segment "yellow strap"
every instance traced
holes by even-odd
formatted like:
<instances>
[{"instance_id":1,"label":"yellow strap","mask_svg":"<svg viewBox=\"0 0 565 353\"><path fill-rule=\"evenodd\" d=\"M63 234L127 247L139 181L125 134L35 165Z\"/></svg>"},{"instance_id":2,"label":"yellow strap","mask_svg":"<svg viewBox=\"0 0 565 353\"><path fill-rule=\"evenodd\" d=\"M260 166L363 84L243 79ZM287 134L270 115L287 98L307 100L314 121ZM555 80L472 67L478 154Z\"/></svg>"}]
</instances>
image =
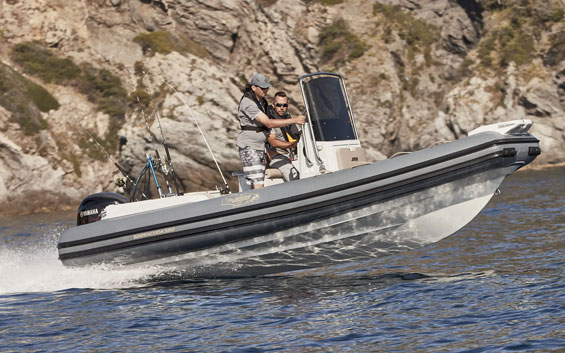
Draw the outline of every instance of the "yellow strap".
<instances>
[{"instance_id":1,"label":"yellow strap","mask_svg":"<svg viewBox=\"0 0 565 353\"><path fill-rule=\"evenodd\" d=\"M297 141L296 140L292 138L288 132L286 132L286 134L288 141L292 143L293 142Z\"/></svg>"}]
</instances>

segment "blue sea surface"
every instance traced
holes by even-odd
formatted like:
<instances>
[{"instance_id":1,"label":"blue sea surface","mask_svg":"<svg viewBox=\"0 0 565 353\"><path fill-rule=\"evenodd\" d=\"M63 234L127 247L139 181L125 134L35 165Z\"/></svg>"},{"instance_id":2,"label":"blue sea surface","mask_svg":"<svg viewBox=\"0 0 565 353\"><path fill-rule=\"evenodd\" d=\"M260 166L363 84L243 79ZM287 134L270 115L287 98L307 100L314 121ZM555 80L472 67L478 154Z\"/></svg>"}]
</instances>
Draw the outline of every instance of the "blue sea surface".
<instances>
[{"instance_id":1,"label":"blue sea surface","mask_svg":"<svg viewBox=\"0 0 565 353\"><path fill-rule=\"evenodd\" d=\"M362 262L266 277L197 279L164 272L158 268L136 269L110 269L102 267L67 269L57 259L56 244L62 230L74 225L74 212L65 212L0 218L0 352L398 352L565 352L565 167L517 172L504 181L500 195L494 197L479 216L456 234L425 248Z\"/></svg>"}]
</instances>

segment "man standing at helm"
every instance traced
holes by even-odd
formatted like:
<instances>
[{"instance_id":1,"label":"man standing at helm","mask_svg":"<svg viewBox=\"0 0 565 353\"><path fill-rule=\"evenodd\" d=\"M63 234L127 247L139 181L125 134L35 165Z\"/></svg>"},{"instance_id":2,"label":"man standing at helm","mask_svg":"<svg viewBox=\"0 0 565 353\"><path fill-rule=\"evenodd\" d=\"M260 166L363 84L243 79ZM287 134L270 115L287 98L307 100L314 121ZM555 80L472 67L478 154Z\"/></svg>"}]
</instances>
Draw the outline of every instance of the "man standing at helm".
<instances>
[{"instance_id":1,"label":"man standing at helm","mask_svg":"<svg viewBox=\"0 0 565 353\"><path fill-rule=\"evenodd\" d=\"M304 124L306 120L305 117L301 116L289 119L269 119L266 113L267 103L265 97L271 84L263 74L257 73L252 78L249 85L246 86L238 108L238 117L241 127L241 131L237 139L237 144L242 162L243 166L243 171L246 181L254 189L264 187L265 167L265 145L270 129L283 127L295 124Z\"/></svg>"}]
</instances>

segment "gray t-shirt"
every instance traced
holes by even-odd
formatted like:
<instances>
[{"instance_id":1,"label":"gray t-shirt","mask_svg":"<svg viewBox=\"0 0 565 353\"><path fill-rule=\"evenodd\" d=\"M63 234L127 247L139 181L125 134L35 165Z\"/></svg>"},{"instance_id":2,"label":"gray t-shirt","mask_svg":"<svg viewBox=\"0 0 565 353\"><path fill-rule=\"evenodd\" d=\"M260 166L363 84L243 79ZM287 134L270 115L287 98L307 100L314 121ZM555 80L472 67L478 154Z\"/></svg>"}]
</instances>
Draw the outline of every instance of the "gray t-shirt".
<instances>
[{"instance_id":1,"label":"gray t-shirt","mask_svg":"<svg viewBox=\"0 0 565 353\"><path fill-rule=\"evenodd\" d=\"M238 110L238 117L241 126L247 126L264 128L264 125L254 119L261 113L261 111L255 102L248 97L244 97L241 101ZM247 130L242 130L239 135L236 143L238 147L243 148L248 146L254 149L263 151L265 147L265 142L267 141L268 131L266 128L265 131L259 131L259 132Z\"/></svg>"}]
</instances>

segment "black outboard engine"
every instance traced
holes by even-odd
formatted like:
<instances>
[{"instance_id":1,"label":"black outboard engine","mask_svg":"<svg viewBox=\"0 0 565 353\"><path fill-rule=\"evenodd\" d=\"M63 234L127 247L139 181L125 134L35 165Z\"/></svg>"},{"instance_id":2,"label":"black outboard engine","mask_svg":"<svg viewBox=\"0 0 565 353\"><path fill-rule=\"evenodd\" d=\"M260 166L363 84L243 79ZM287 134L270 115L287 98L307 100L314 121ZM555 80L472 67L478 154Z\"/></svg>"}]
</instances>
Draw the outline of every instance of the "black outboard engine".
<instances>
[{"instance_id":1,"label":"black outboard engine","mask_svg":"<svg viewBox=\"0 0 565 353\"><path fill-rule=\"evenodd\" d=\"M100 220L102 211L109 205L128 203L129 199L122 195L111 192L102 192L87 196L81 203L79 206L77 214L77 224L78 226L98 221Z\"/></svg>"}]
</instances>

